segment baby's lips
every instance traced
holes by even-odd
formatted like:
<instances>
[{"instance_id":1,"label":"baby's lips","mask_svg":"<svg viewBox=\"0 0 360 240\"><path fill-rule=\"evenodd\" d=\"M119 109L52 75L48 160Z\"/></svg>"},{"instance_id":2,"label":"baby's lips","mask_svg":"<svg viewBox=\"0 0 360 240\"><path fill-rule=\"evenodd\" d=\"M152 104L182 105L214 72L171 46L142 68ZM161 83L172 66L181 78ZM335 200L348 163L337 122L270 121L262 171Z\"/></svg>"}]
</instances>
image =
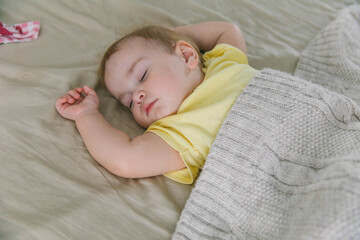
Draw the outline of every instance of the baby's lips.
<instances>
[{"instance_id":1,"label":"baby's lips","mask_svg":"<svg viewBox=\"0 0 360 240\"><path fill-rule=\"evenodd\" d=\"M145 105L144 108L144 109L147 114L148 115L151 111L153 107L157 101L158 100L155 100L150 103Z\"/></svg>"}]
</instances>

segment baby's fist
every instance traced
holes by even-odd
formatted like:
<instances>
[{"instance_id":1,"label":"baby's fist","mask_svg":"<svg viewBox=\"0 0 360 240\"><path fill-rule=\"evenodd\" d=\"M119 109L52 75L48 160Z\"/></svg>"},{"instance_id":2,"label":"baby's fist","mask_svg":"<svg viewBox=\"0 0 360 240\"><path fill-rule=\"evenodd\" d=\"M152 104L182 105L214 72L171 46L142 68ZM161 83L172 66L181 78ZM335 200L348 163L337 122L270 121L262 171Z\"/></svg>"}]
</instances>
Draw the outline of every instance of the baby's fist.
<instances>
[{"instance_id":1,"label":"baby's fist","mask_svg":"<svg viewBox=\"0 0 360 240\"><path fill-rule=\"evenodd\" d=\"M67 119L74 120L88 113L93 112L98 112L99 100L95 91L90 87L85 85L83 88L79 87L69 91L68 93L60 97L56 101L56 108L60 115Z\"/></svg>"}]
</instances>

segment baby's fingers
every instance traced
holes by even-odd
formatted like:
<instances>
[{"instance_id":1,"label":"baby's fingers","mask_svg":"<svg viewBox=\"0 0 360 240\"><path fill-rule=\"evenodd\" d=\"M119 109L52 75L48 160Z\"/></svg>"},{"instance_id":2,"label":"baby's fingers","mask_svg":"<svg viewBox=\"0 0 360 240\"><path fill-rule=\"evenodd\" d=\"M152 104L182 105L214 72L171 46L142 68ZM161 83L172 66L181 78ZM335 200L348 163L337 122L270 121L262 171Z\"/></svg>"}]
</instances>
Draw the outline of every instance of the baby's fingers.
<instances>
[{"instance_id":1,"label":"baby's fingers","mask_svg":"<svg viewBox=\"0 0 360 240\"><path fill-rule=\"evenodd\" d=\"M63 105L67 103L72 104L76 101L75 100L70 94L66 94L60 97L56 100L56 105Z\"/></svg>"},{"instance_id":2,"label":"baby's fingers","mask_svg":"<svg viewBox=\"0 0 360 240\"><path fill-rule=\"evenodd\" d=\"M84 85L83 90L84 88L84 92L86 95L90 95L88 94L92 95L96 95L96 92L90 87L86 85Z\"/></svg>"},{"instance_id":3,"label":"baby's fingers","mask_svg":"<svg viewBox=\"0 0 360 240\"><path fill-rule=\"evenodd\" d=\"M61 106L68 101L66 97L62 96L63 97L59 97L56 101L56 106Z\"/></svg>"},{"instance_id":4,"label":"baby's fingers","mask_svg":"<svg viewBox=\"0 0 360 240\"><path fill-rule=\"evenodd\" d=\"M80 96L86 97L84 96L85 92L84 94L84 89L81 87L77 87L79 88L75 88L75 90L79 95L80 93Z\"/></svg>"},{"instance_id":5,"label":"baby's fingers","mask_svg":"<svg viewBox=\"0 0 360 240\"><path fill-rule=\"evenodd\" d=\"M76 88L76 89L68 91L68 96L72 97L74 99L78 99L82 96L79 94L82 92L80 90L80 93L76 90L78 90L78 88Z\"/></svg>"},{"instance_id":6,"label":"baby's fingers","mask_svg":"<svg viewBox=\"0 0 360 240\"><path fill-rule=\"evenodd\" d=\"M55 105L57 110L60 112L70 104L66 95L64 96L63 96L57 99Z\"/></svg>"}]
</instances>

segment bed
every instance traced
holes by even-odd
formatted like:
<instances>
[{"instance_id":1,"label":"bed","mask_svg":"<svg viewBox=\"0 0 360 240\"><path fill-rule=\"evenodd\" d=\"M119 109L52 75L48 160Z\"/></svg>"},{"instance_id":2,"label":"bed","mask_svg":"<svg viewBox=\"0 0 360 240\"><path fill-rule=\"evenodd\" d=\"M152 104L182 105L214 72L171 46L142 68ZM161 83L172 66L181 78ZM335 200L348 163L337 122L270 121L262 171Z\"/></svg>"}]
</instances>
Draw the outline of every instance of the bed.
<instances>
[{"instance_id":1,"label":"bed","mask_svg":"<svg viewBox=\"0 0 360 240\"><path fill-rule=\"evenodd\" d=\"M142 134L145 130L135 124L129 112L124 108L102 88L98 87L97 68L102 55L106 48L119 37L135 28L149 24L171 27L211 20L233 21L242 29L247 43L250 65L257 69L269 68L290 74L294 73L300 56L314 37L335 18L338 12L345 7L359 2L355 0L341 0L317 1L307 0L253 1L249 0L201 1L148 1L106 0L100 1L62 0L27 0L19 1L1 0L0 5L0 22L12 24L36 20L41 22L39 38L25 43L0 44L0 239L171 239L183 209L195 185L183 185L161 176L144 179L125 179L113 175L98 164L87 151L73 122L63 119L56 111L54 106L56 98L71 88L85 84L96 87L101 101L100 110L110 123L132 136ZM178 227L176 238L185 237Z\"/></svg>"}]
</instances>

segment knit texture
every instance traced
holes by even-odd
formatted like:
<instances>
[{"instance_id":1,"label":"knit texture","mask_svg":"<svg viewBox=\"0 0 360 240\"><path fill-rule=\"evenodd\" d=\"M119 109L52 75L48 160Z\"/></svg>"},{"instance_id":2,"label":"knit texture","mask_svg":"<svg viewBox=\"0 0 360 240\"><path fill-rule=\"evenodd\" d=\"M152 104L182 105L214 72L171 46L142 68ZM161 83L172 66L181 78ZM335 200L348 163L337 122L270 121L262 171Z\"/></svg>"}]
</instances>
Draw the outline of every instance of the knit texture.
<instances>
[{"instance_id":1,"label":"knit texture","mask_svg":"<svg viewBox=\"0 0 360 240\"><path fill-rule=\"evenodd\" d=\"M255 77L234 104L218 134L213 144L204 167L177 224L173 239L336 239L360 239L360 108L352 99L300 78L284 73L268 69L264 69ZM353 78L349 77L346 81L351 82L360 79L356 72ZM340 14L352 14L350 8ZM325 71L321 75L327 73L330 79L331 74ZM340 75L335 79L341 79Z\"/></svg>"},{"instance_id":2,"label":"knit texture","mask_svg":"<svg viewBox=\"0 0 360 240\"><path fill-rule=\"evenodd\" d=\"M336 19L318 33L316 37L311 42L302 53L298 62L294 75L322 85L327 88L350 97L360 105L360 16L360 5L358 4L346 8L339 13Z\"/></svg>"}]
</instances>

